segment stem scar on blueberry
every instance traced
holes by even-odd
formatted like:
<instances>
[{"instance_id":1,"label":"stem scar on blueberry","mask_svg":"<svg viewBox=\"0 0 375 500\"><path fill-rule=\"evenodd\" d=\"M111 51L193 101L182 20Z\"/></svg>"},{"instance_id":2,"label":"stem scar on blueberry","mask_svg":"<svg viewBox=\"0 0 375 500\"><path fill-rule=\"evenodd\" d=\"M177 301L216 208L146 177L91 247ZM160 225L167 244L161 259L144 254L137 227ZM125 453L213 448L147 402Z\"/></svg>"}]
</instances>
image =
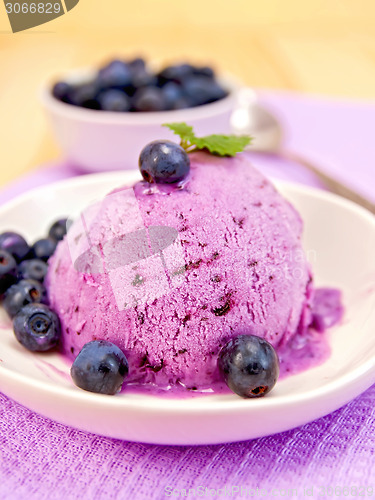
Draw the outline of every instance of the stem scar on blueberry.
<instances>
[{"instance_id":1,"label":"stem scar on blueberry","mask_svg":"<svg viewBox=\"0 0 375 500\"><path fill-rule=\"evenodd\" d=\"M242 397L247 398L251 398L262 397L272 390L275 385L279 375L279 361L277 353L271 344L264 339L253 335L240 335L227 342L220 351L217 364L220 372L225 382L232 391Z\"/></svg>"},{"instance_id":2,"label":"stem scar on blueberry","mask_svg":"<svg viewBox=\"0 0 375 500\"><path fill-rule=\"evenodd\" d=\"M154 181L150 174L145 170L142 170L141 173L146 182L151 183L155 182Z\"/></svg>"},{"instance_id":3,"label":"stem scar on blueberry","mask_svg":"<svg viewBox=\"0 0 375 500\"><path fill-rule=\"evenodd\" d=\"M268 386L260 386L255 388L250 391L254 396L259 396L266 392L268 388Z\"/></svg>"}]
</instances>

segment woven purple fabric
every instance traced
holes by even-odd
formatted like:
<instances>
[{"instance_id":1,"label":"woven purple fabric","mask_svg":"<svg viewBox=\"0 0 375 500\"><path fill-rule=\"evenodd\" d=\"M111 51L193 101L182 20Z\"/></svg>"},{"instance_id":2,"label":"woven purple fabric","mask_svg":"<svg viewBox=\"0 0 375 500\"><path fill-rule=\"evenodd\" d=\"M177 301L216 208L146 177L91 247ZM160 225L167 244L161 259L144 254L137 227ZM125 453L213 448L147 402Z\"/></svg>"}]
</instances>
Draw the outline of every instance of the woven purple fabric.
<instances>
[{"instance_id":1,"label":"woven purple fabric","mask_svg":"<svg viewBox=\"0 0 375 500\"><path fill-rule=\"evenodd\" d=\"M0 499L147 499L180 498L189 493L188 498L275 498L280 497L293 498L366 497L375 496L375 385L362 395L332 414L299 428L276 435L246 442L222 445L189 447L155 446L110 439L75 430L38 415L0 394ZM296 150L315 160L369 197L375 200L375 177L372 164L375 156L375 144L369 136L375 128L375 104L334 102L290 95L265 94L263 99L281 115L288 116L288 144ZM78 174L70 167L61 163L36 172L7 188L0 196L1 203L29 188ZM254 155L254 163L268 174L313 185L319 185L313 177L296 164ZM352 130L348 125L356 123Z\"/></svg>"}]
</instances>

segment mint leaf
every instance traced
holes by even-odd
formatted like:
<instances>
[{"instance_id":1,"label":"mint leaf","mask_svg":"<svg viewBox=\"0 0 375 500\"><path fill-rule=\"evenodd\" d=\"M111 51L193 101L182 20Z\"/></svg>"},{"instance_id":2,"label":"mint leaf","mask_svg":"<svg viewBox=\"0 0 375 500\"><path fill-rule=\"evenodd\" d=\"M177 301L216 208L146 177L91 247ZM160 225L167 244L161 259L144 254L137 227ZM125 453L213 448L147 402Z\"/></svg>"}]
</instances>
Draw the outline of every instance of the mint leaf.
<instances>
[{"instance_id":1,"label":"mint leaf","mask_svg":"<svg viewBox=\"0 0 375 500\"><path fill-rule=\"evenodd\" d=\"M183 122L179 123L175 123L163 124L181 138L181 143L180 144L188 153L200 150L207 150L211 153L221 156L234 156L238 153L243 151L247 145L251 143L252 138L249 136L226 135L214 134L198 138L195 135L192 127Z\"/></svg>"},{"instance_id":2,"label":"mint leaf","mask_svg":"<svg viewBox=\"0 0 375 500\"><path fill-rule=\"evenodd\" d=\"M251 141L251 137L247 136L225 135L220 135L214 134L199 138L195 138L194 143L199 150L206 149L211 153L216 154L220 156L234 156L238 153L244 151L245 147L249 145Z\"/></svg>"},{"instance_id":3,"label":"mint leaf","mask_svg":"<svg viewBox=\"0 0 375 500\"><path fill-rule=\"evenodd\" d=\"M186 141L190 140L196 137L193 131L193 127L188 125L183 122L179 122L181 123L166 123L162 125L168 128L177 135L180 136L181 140Z\"/></svg>"}]
</instances>

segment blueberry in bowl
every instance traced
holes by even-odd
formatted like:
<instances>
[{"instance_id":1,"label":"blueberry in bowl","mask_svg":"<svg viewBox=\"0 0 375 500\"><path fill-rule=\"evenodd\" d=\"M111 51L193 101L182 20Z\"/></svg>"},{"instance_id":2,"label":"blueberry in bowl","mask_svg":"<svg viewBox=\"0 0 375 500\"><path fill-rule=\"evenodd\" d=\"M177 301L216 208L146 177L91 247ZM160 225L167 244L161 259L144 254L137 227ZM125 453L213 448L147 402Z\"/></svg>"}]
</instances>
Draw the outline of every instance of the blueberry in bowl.
<instances>
[{"instance_id":1,"label":"blueberry in bowl","mask_svg":"<svg viewBox=\"0 0 375 500\"><path fill-rule=\"evenodd\" d=\"M214 69L207 66L187 64L174 64L155 70L142 58L130 60L114 59L96 70L77 70L49 81L42 90L42 100L53 129L57 141L65 157L76 167L84 171L99 171L133 169L137 167L139 153L145 145L156 138L160 139L173 140L173 134L160 128L163 123L186 122L194 126L201 135L214 134L225 134L230 132L230 117L235 104L235 96L238 86L232 79L216 75Z\"/></svg>"},{"instance_id":2,"label":"blueberry in bowl","mask_svg":"<svg viewBox=\"0 0 375 500\"><path fill-rule=\"evenodd\" d=\"M54 84L52 90L52 95L58 100L75 106L105 111L126 112L146 112L175 110L178 101L184 98L187 108L208 104L226 98L229 92L223 84L217 79L213 68L196 66L189 64L179 64L167 66L156 72L149 68L143 59L139 59L126 61L117 59L111 61L97 71L92 78L85 82L71 83L67 81L59 81ZM107 106L113 100L127 102L128 106ZM178 91L172 96L169 89L172 83ZM102 99L109 92L110 97Z\"/></svg>"}]
</instances>

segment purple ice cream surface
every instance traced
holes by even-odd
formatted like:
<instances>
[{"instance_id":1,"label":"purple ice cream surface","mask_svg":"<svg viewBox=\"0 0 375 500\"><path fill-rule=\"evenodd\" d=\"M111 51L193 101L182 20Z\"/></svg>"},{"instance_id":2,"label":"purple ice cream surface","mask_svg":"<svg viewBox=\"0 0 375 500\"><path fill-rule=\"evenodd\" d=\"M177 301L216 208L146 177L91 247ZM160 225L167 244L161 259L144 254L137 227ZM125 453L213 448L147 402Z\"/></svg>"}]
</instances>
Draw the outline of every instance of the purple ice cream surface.
<instances>
[{"instance_id":1,"label":"purple ice cream surface","mask_svg":"<svg viewBox=\"0 0 375 500\"><path fill-rule=\"evenodd\" d=\"M82 220L75 223L71 229L71 246L66 238L60 243L51 261L46 281L51 305L60 317L62 328L62 349L73 360L86 342L97 339L110 340L123 350L129 361L128 387L183 388L202 391L221 386L222 382L217 367L217 356L222 346L230 339L240 334L250 333L265 337L281 354L281 370L288 365L288 347L294 339L312 338L308 328L312 320L313 287L311 273L301 245L302 221L295 209L281 196L264 176L250 165L245 154L233 158L219 158L200 153L191 155L191 171L184 186L160 188L141 182L130 188L117 189L96 206L86 211ZM324 335L320 335L320 340L314 337L312 343L316 364L328 353ZM301 356L296 358L295 371L307 364ZM319 305L317 318L326 313Z\"/></svg>"}]
</instances>

